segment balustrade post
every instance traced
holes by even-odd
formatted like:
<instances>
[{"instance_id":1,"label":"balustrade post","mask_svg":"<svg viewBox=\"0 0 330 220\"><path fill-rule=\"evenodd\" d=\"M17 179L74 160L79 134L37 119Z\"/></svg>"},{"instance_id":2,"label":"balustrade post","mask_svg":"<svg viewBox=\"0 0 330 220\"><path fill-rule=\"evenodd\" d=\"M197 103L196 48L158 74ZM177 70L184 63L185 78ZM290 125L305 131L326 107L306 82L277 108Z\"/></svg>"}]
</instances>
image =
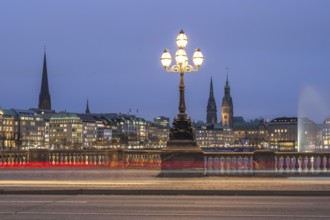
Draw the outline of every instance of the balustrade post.
<instances>
[{"instance_id":1,"label":"balustrade post","mask_svg":"<svg viewBox=\"0 0 330 220\"><path fill-rule=\"evenodd\" d=\"M326 173L327 171L327 158L325 155L323 158L323 172Z\"/></svg>"},{"instance_id":2,"label":"balustrade post","mask_svg":"<svg viewBox=\"0 0 330 220\"><path fill-rule=\"evenodd\" d=\"M275 168L275 154L273 151L269 150L258 150L254 152L253 159L253 168L254 174L262 175L267 174L274 173L275 171L274 166Z\"/></svg>"},{"instance_id":3,"label":"balustrade post","mask_svg":"<svg viewBox=\"0 0 330 220\"><path fill-rule=\"evenodd\" d=\"M294 155L291 161L292 165L292 170L291 168L292 174L295 174L296 170L296 158Z\"/></svg>"},{"instance_id":4,"label":"balustrade post","mask_svg":"<svg viewBox=\"0 0 330 220\"><path fill-rule=\"evenodd\" d=\"M238 167L238 172L240 176L242 173L242 158L240 155L238 159L238 165L237 163Z\"/></svg>"},{"instance_id":5,"label":"balustrade post","mask_svg":"<svg viewBox=\"0 0 330 220\"><path fill-rule=\"evenodd\" d=\"M31 149L29 150L30 158L30 163L31 161L34 165L41 166L39 165L44 166L49 163L49 153L50 153L48 149Z\"/></svg>"}]
</instances>

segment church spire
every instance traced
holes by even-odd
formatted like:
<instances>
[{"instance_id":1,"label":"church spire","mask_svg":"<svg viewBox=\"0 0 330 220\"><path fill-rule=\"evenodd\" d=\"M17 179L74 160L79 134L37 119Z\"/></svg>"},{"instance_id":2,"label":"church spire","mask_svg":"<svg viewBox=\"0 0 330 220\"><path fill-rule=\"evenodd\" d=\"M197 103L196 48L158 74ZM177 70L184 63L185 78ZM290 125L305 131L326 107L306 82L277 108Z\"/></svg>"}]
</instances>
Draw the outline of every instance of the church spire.
<instances>
[{"instance_id":1,"label":"church spire","mask_svg":"<svg viewBox=\"0 0 330 220\"><path fill-rule=\"evenodd\" d=\"M210 91L208 103L207 108L207 120L206 118L207 123L213 123L211 124L217 123L217 109L215 100L214 96L213 87L213 81L211 76L210 89Z\"/></svg>"},{"instance_id":2,"label":"church spire","mask_svg":"<svg viewBox=\"0 0 330 220\"><path fill-rule=\"evenodd\" d=\"M209 96L210 98L214 98L213 87L213 81L211 76L210 89L210 95Z\"/></svg>"},{"instance_id":3,"label":"church spire","mask_svg":"<svg viewBox=\"0 0 330 220\"><path fill-rule=\"evenodd\" d=\"M227 71L226 78L226 86L230 87L229 86L228 75L228 70L229 70L227 66L226 71Z\"/></svg>"},{"instance_id":4,"label":"church spire","mask_svg":"<svg viewBox=\"0 0 330 220\"><path fill-rule=\"evenodd\" d=\"M233 123L233 103L232 98L230 94L230 89L228 77L228 66L227 69L226 67L227 71L226 83L224 89L224 95L222 101L222 109L221 114L222 122L222 126L227 126L232 127Z\"/></svg>"},{"instance_id":5,"label":"church spire","mask_svg":"<svg viewBox=\"0 0 330 220\"><path fill-rule=\"evenodd\" d=\"M47 110L51 110L51 100L49 91L48 80L47 66L46 55L46 47L44 47L44 55L43 68L42 77L41 88L39 96L39 101L38 108L41 109Z\"/></svg>"},{"instance_id":6,"label":"church spire","mask_svg":"<svg viewBox=\"0 0 330 220\"><path fill-rule=\"evenodd\" d=\"M87 103L85 112L86 114L90 114L89 103L88 99L87 98Z\"/></svg>"},{"instance_id":7,"label":"church spire","mask_svg":"<svg viewBox=\"0 0 330 220\"><path fill-rule=\"evenodd\" d=\"M226 77L225 92L225 96L229 96L230 98L230 89L228 77L228 66L226 69L226 72L227 70Z\"/></svg>"}]
</instances>

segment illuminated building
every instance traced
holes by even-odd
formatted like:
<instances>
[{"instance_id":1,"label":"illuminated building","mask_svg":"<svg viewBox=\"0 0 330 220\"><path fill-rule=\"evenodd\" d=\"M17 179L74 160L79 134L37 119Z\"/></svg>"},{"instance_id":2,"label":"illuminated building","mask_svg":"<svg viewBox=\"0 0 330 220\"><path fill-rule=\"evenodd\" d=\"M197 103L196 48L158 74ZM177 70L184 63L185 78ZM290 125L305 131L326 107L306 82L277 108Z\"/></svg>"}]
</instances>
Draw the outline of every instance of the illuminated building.
<instances>
[{"instance_id":1,"label":"illuminated building","mask_svg":"<svg viewBox=\"0 0 330 220\"><path fill-rule=\"evenodd\" d=\"M308 151L317 148L315 147L320 145L319 137L318 132L319 134L319 128L316 123L307 118L288 117L283 117L279 118L275 118L267 124L269 136L269 143L270 147L282 151L289 151L298 150L298 143L301 147L300 151Z\"/></svg>"},{"instance_id":2,"label":"illuminated building","mask_svg":"<svg viewBox=\"0 0 330 220\"><path fill-rule=\"evenodd\" d=\"M167 117L161 116L159 116L153 119L153 121L154 123L163 127L165 127L169 128L169 118Z\"/></svg>"},{"instance_id":3,"label":"illuminated building","mask_svg":"<svg viewBox=\"0 0 330 220\"><path fill-rule=\"evenodd\" d=\"M50 141L49 141L51 149L81 149L83 144L83 140L82 136L83 130L83 125L82 121L78 115L74 113L56 113L58 114L53 114L50 118L49 124L50 128Z\"/></svg>"},{"instance_id":4,"label":"illuminated building","mask_svg":"<svg viewBox=\"0 0 330 220\"><path fill-rule=\"evenodd\" d=\"M165 126L162 125L154 122L150 122L148 123L147 124L147 133L148 135L147 148L161 148L166 147L166 144L169 138L169 128L168 124L164 123Z\"/></svg>"},{"instance_id":5,"label":"illuminated building","mask_svg":"<svg viewBox=\"0 0 330 220\"><path fill-rule=\"evenodd\" d=\"M242 118L244 117L234 117L233 119L234 141L234 146L243 147L248 147L256 149L263 148L267 148L268 146L268 134L266 126L263 120L259 119L257 119L247 122Z\"/></svg>"},{"instance_id":6,"label":"illuminated building","mask_svg":"<svg viewBox=\"0 0 330 220\"><path fill-rule=\"evenodd\" d=\"M110 128L112 132L112 139L113 145L120 148L135 149L144 148L147 143L147 125L146 121L142 118L136 117L135 115L117 114L100 114L97 116L105 119L109 122Z\"/></svg>"},{"instance_id":7,"label":"illuminated building","mask_svg":"<svg viewBox=\"0 0 330 220\"><path fill-rule=\"evenodd\" d=\"M208 124L199 123L195 125L196 133L196 140L198 144L201 148L213 148L232 147L234 138L233 132L231 128L226 127L222 127L220 123L214 124Z\"/></svg>"},{"instance_id":8,"label":"illuminated building","mask_svg":"<svg viewBox=\"0 0 330 220\"><path fill-rule=\"evenodd\" d=\"M18 122L16 113L12 110L10 110L0 109L0 150L12 149L16 149L18 148L18 144L17 142L19 133L18 128Z\"/></svg>"},{"instance_id":9,"label":"illuminated building","mask_svg":"<svg viewBox=\"0 0 330 220\"><path fill-rule=\"evenodd\" d=\"M13 109L17 116L18 124L19 135L18 142L20 149L27 149L44 148L48 148L49 142L49 126L48 122L46 122L42 116L37 114L33 111L29 110L23 110Z\"/></svg>"},{"instance_id":10,"label":"illuminated building","mask_svg":"<svg viewBox=\"0 0 330 220\"><path fill-rule=\"evenodd\" d=\"M322 128L322 145L323 149L330 149L330 118L328 118L324 120Z\"/></svg>"},{"instance_id":11,"label":"illuminated building","mask_svg":"<svg viewBox=\"0 0 330 220\"><path fill-rule=\"evenodd\" d=\"M93 116L89 114L77 114L77 116L81 119L82 125L82 142L83 148L90 148L96 145L97 135L97 127L96 122Z\"/></svg>"}]
</instances>

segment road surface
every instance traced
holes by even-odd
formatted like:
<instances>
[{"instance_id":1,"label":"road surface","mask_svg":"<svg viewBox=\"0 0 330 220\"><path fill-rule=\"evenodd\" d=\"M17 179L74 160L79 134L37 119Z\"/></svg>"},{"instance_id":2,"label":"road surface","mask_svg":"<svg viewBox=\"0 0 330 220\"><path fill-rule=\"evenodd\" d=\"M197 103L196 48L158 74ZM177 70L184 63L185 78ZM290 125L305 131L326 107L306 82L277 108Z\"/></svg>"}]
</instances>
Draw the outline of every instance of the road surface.
<instances>
[{"instance_id":1,"label":"road surface","mask_svg":"<svg viewBox=\"0 0 330 220\"><path fill-rule=\"evenodd\" d=\"M73 220L80 220L91 219L95 220L112 219L148 219L152 220L163 219L253 219L330 219L330 212L329 207L330 201L330 197L296 197L264 196L260 197L248 196L139 196L122 196L100 195L0 195L0 220L40 220L50 219Z\"/></svg>"},{"instance_id":2,"label":"road surface","mask_svg":"<svg viewBox=\"0 0 330 220\"><path fill-rule=\"evenodd\" d=\"M243 190L262 191L277 191L281 190L292 191L320 191L330 193L330 177L320 176L312 176L302 177L298 176L290 177L264 177L242 176L241 177L229 176L206 177L200 178L158 178L159 170L137 169L42 169L0 169L0 192L12 190L16 191L29 190L64 190L69 189L78 190L82 189L127 190L191 190L196 191L221 190L226 191L230 190L235 191Z\"/></svg>"}]
</instances>

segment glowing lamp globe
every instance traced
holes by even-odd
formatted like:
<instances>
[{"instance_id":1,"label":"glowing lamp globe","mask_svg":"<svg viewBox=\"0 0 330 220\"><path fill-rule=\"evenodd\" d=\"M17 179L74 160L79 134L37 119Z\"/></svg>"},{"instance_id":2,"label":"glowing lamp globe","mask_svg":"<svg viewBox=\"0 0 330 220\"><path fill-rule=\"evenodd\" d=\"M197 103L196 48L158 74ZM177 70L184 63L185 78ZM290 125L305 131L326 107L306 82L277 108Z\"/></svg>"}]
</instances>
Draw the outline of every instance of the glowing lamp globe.
<instances>
[{"instance_id":1,"label":"glowing lamp globe","mask_svg":"<svg viewBox=\"0 0 330 220\"><path fill-rule=\"evenodd\" d=\"M204 59L203 55L200 50L201 49L197 48L194 53L193 55L193 59L192 57L194 63L197 68L199 68L202 64Z\"/></svg>"},{"instance_id":2,"label":"glowing lamp globe","mask_svg":"<svg viewBox=\"0 0 330 220\"><path fill-rule=\"evenodd\" d=\"M172 59L171 54L170 54L168 49L165 49L161 57L161 62L165 69L169 67L171 63Z\"/></svg>"},{"instance_id":3,"label":"glowing lamp globe","mask_svg":"<svg viewBox=\"0 0 330 220\"><path fill-rule=\"evenodd\" d=\"M186 63L188 60L187 54L186 54L185 50L181 49L178 49L175 55L175 58L178 65L182 65L186 64Z\"/></svg>"},{"instance_id":4,"label":"glowing lamp globe","mask_svg":"<svg viewBox=\"0 0 330 220\"><path fill-rule=\"evenodd\" d=\"M182 29L177 37L176 42L178 47L181 49L185 48L186 44L187 46L188 41L187 37L184 32Z\"/></svg>"}]
</instances>

